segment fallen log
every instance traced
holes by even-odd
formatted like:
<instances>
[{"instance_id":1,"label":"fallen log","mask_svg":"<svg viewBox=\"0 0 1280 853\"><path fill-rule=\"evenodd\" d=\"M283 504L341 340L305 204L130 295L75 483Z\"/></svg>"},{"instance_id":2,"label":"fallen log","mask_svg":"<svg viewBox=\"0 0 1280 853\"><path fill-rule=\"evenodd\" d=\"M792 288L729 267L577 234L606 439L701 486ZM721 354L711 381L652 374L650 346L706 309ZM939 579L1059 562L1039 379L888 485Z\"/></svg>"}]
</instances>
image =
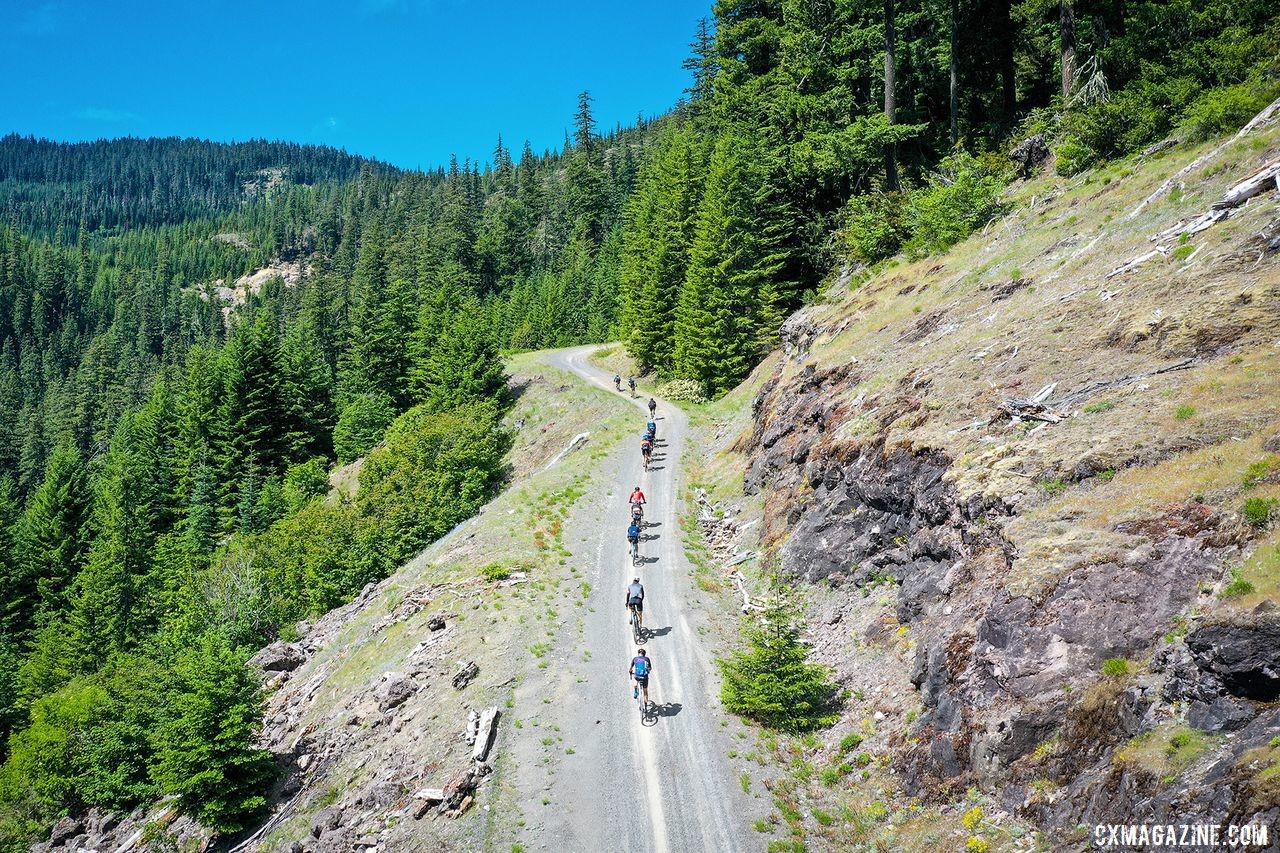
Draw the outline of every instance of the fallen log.
<instances>
[{"instance_id":1,"label":"fallen log","mask_svg":"<svg viewBox=\"0 0 1280 853\"><path fill-rule=\"evenodd\" d=\"M494 706L489 708L480 715L477 732L472 753L473 760L479 762L486 760L493 740L497 719L499 715L498 707Z\"/></svg>"},{"instance_id":2,"label":"fallen log","mask_svg":"<svg viewBox=\"0 0 1280 853\"><path fill-rule=\"evenodd\" d=\"M1259 169L1227 190L1223 199L1212 206L1213 211L1237 207L1249 199L1276 187L1278 178L1280 178L1280 159L1277 159Z\"/></svg>"},{"instance_id":3,"label":"fallen log","mask_svg":"<svg viewBox=\"0 0 1280 853\"><path fill-rule=\"evenodd\" d=\"M1151 203L1171 190L1182 177L1214 158L1236 139L1243 137L1260 126L1269 122L1280 113L1280 100L1279 98L1255 116L1252 120L1242 127L1234 138L1226 140L1211 151L1197 158L1168 179L1155 191L1138 204L1127 216L1127 221L1135 218Z\"/></svg>"},{"instance_id":4,"label":"fallen log","mask_svg":"<svg viewBox=\"0 0 1280 853\"><path fill-rule=\"evenodd\" d=\"M1158 256L1162 257L1166 254L1166 250L1162 247L1158 247L1151 251L1137 257L1106 274L1104 281L1132 270L1152 259Z\"/></svg>"}]
</instances>

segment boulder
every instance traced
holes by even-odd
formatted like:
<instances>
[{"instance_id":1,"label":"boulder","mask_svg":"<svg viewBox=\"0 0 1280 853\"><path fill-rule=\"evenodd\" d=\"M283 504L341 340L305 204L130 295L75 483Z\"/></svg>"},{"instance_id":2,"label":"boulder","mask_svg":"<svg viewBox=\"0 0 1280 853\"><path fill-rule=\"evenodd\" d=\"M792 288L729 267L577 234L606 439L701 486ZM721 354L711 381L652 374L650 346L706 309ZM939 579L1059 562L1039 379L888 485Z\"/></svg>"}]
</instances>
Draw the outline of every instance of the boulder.
<instances>
[{"instance_id":1,"label":"boulder","mask_svg":"<svg viewBox=\"0 0 1280 853\"><path fill-rule=\"evenodd\" d=\"M375 693L379 709L385 711L395 708L401 705L417 692L417 687L410 679L396 674L389 673L384 678L383 683L379 685Z\"/></svg>"},{"instance_id":2,"label":"boulder","mask_svg":"<svg viewBox=\"0 0 1280 853\"><path fill-rule=\"evenodd\" d=\"M1047 160L1050 155L1050 150L1042 134L1036 134L1022 141L1010 151L1009 158L1018 164L1020 176L1028 179L1040 164Z\"/></svg>"},{"instance_id":3,"label":"boulder","mask_svg":"<svg viewBox=\"0 0 1280 853\"><path fill-rule=\"evenodd\" d=\"M1211 703L1199 701L1193 702L1188 710L1187 721L1190 726L1209 733L1219 733L1239 730L1248 724L1256 715L1255 707L1250 702L1231 696L1220 696Z\"/></svg>"},{"instance_id":4,"label":"boulder","mask_svg":"<svg viewBox=\"0 0 1280 853\"><path fill-rule=\"evenodd\" d=\"M85 831L85 823L82 818L66 816L60 819L54 826L51 832L50 841L53 846L59 846Z\"/></svg>"},{"instance_id":5,"label":"boulder","mask_svg":"<svg viewBox=\"0 0 1280 853\"><path fill-rule=\"evenodd\" d=\"M469 662L462 665L453 677L452 682L455 688L460 690L466 687L479 673L479 666L474 662Z\"/></svg>"},{"instance_id":6,"label":"boulder","mask_svg":"<svg viewBox=\"0 0 1280 853\"><path fill-rule=\"evenodd\" d=\"M311 833L314 838L319 838L326 833L336 830L342 824L342 810L332 807L326 807L317 812L311 823Z\"/></svg>"},{"instance_id":7,"label":"boulder","mask_svg":"<svg viewBox=\"0 0 1280 853\"><path fill-rule=\"evenodd\" d=\"M250 659L249 663L265 672L290 672L296 669L305 662L306 656L301 647L296 645L278 641L269 645L260 651Z\"/></svg>"}]
</instances>

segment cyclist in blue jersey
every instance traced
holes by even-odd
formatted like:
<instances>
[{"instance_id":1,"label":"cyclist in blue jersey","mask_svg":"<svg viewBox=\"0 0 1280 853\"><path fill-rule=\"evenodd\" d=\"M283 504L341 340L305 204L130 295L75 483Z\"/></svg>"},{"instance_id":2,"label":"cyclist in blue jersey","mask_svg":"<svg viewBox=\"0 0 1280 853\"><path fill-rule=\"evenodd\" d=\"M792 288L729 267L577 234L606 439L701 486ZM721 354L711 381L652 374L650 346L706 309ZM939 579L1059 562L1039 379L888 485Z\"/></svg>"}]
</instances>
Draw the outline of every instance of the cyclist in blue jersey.
<instances>
[{"instance_id":1,"label":"cyclist in blue jersey","mask_svg":"<svg viewBox=\"0 0 1280 853\"><path fill-rule=\"evenodd\" d=\"M648 685L652 669L652 663L644 648L640 648L630 664L629 673L630 677L634 679L633 698L638 698L643 690L644 708L648 708L650 704Z\"/></svg>"}]
</instances>

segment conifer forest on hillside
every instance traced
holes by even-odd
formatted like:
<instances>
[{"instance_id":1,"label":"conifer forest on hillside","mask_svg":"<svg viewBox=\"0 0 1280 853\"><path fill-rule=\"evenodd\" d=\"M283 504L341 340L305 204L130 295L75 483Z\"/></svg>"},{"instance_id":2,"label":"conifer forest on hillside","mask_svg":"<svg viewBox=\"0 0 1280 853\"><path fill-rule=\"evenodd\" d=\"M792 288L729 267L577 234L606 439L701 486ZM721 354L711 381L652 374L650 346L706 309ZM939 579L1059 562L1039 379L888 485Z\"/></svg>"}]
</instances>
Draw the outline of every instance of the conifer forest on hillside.
<instances>
[{"instance_id":1,"label":"conifer forest on hillside","mask_svg":"<svg viewBox=\"0 0 1280 853\"><path fill-rule=\"evenodd\" d=\"M174 138L58 142L10 132L0 140L0 665L0 851L25 850L61 817L95 807L125 812L171 794L182 813L227 836L257 825L280 767L255 739L262 723L260 681L245 661L269 642L294 639L295 625L344 604L480 509L508 481L513 397L503 358L525 351L621 340L640 371L696 400L725 396L777 347L784 319L822 296L835 270L942 253L1004 212L1002 191L1021 174L1009 149L1038 136L1060 175L1074 175L1172 138L1193 142L1232 133L1280 95L1280 13L1270 0L715 0L688 47L688 90L664 115L623 127L598 127L587 91L564 110L571 128L562 149L539 152L499 138L487 162L456 161L415 172L329 148L280 142L223 143ZM355 495L331 485L345 475L359 479Z\"/></svg>"}]
</instances>

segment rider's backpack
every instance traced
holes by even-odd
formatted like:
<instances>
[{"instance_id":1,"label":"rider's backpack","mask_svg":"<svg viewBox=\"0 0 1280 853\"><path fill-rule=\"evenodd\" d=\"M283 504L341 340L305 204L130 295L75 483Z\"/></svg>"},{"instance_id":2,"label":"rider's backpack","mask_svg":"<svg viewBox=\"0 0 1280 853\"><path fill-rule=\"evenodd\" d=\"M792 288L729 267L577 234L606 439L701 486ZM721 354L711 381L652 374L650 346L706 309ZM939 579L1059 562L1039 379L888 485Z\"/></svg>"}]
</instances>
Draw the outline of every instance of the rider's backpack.
<instances>
[{"instance_id":1,"label":"rider's backpack","mask_svg":"<svg viewBox=\"0 0 1280 853\"><path fill-rule=\"evenodd\" d=\"M636 657L633 661L633 668L635 677L644 678L649 675L650 665L650 660L646 657Z\"/></svg>"}]
</instances>

